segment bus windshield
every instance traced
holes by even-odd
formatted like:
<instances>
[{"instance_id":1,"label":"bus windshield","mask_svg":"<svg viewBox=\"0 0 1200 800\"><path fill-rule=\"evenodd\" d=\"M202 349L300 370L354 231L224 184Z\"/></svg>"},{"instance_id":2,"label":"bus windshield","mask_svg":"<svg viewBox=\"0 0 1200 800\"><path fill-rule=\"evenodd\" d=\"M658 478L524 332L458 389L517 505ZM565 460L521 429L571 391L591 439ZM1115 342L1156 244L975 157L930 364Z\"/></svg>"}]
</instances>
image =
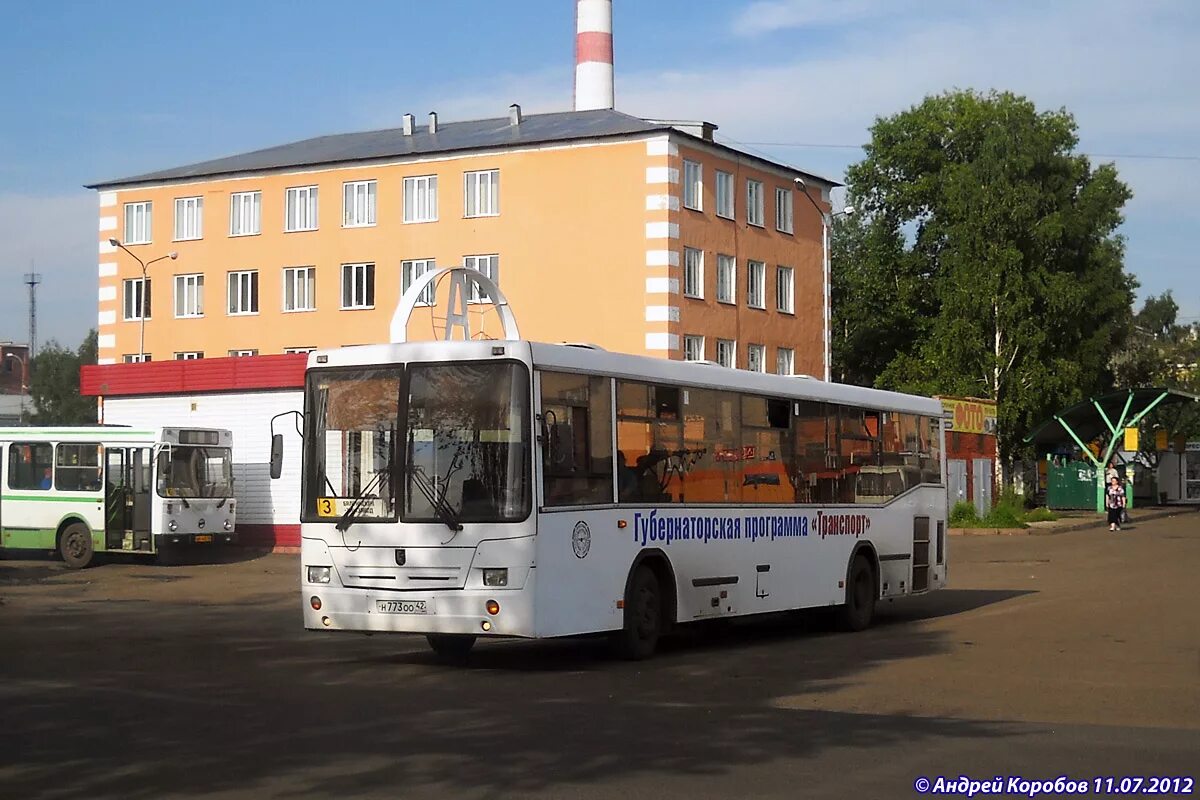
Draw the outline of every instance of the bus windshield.
<instances>
[{"instance_id":1,"label":"bus windshield","mask_svg":"<svg viewBox=\"0 0 1200 800\"><path fill-rule=\"evenodd\" d=\"M230 448L207 446L181 445L175 444L165 448L159 453L157 475L157 490L160 496L189 498L208 497L220 498L232 496L232 463Z\"/></svg>"},{"instance_id":2,"label":"bus windshield","mask_svg":"<svg viewBox=\"0 0 1200 800\"><path fill-rule=\"evenodd\" d=\"M529 372L522 364L510 362L411 365L405 430L406 470L403 517L407 521L444 521L447 507L460 522L508 522L524 520L530 512L530 421Z\"/></svg>"}]
</instances>

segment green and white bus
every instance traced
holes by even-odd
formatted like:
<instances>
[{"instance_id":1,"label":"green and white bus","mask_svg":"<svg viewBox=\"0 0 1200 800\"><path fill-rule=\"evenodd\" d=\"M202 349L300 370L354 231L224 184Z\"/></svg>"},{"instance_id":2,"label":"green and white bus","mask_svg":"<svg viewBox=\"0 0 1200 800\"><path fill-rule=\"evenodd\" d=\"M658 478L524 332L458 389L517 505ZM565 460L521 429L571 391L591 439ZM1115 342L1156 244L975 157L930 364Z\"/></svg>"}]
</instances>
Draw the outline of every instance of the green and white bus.
<instances>
[{"instance_id":1,"label":"green and white bus","mask_svg":"<svg viewBox=\"0 0 1200 800\"><path fill-rule=\"evenodd\" d=\"M174 548L191 544L212 545L237 541L231 458L232 436L229 430L173 427L146 429L116 426L0 428L0 543L4 550L54 550L71 569L89 566L98 552L121 552L161 556Z\"/></svg>"}]
</instances>

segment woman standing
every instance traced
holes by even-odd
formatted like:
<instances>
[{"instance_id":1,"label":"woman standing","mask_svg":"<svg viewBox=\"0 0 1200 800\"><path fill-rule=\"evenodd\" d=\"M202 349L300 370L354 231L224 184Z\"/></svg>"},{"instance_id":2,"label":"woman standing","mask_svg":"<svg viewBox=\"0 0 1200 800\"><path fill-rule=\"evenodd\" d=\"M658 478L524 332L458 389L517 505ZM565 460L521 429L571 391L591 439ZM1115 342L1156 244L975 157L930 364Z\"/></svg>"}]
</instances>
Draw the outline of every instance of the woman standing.
<instances>
[{"instance_id":1,"label":"woman standing","mask_svg":"<svg viewBox=\"0 0 1200 800\"><path fill-rule=\"evenodd\" d=\"M1105 502L1110 531L1119 531L1123 510L1126 504L1125 494L1118 477L1112 476L1109 481L1105 494Z\"/></svg>"}]
</instances>

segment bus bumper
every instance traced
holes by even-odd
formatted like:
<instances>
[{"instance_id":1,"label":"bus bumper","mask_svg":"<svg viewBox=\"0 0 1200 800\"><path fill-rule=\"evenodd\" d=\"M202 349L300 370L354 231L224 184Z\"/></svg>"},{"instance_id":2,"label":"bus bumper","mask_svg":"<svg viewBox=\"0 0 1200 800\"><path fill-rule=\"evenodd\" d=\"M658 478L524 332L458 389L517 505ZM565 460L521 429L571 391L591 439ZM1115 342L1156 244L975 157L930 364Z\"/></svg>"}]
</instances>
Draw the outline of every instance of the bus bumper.
<instances>
[{"instance_id":1,"label":"bus bumper","mask_svg":"<svg viewBox=\"0 0 1200 800\"><path fill-rule=\"evenodd\" d=\"M231 545L238 543L238 535L236 531L231 532L222 531L209 533L201 532L177 532L155 535L156 550L161 551L165 546L174 547L190 546L194 545L202 547L217 544Z\"/></svg>"},{"instance_id":2,"label":"bus bumper","mask_svg":"<svg viewBox=\"0 0 1200 800\"><path fill-rule=\"evenodd\" d=\"M520 591L504 590L458 590L425 594L347 589L338 586L305 584L302 588L304 623L307 630L413 633L418 634L457 634L533 638L535 634L531 585ZM500 607L495 614L488 612L488 601L496 602Z\"/></svg>"}]
</instances>

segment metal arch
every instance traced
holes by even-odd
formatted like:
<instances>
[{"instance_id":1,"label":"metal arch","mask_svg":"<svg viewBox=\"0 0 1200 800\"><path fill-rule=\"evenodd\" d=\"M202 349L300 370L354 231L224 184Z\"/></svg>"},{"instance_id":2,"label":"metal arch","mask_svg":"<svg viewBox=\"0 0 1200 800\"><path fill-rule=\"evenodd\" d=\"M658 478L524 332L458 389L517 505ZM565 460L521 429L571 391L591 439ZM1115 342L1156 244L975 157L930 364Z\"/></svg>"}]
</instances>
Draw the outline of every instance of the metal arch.
<instances>
[{"instance_id":1,"label":"metal arch","mask_svg":"<svg viewBox=\"0 0 1200 800\"><path fill-rule=\"evenodd\" d=\"M505 340L515 341L520 339L519 329L514 315L505 296L496 283L488 276L480 271L463 266L442 268L422 274L415 280L399 299L390 324L390 343L403 343L407 341L407 325L423 291L445 275L450 275L451 281L448 311L443 336L444 340L450 340L453 329L457 328L462 332L464 340L471 340L469 320L466 313L468 280L477 283L482 293L486 294L499 316L503 329Z\"/></svg>"}]
</instances>

